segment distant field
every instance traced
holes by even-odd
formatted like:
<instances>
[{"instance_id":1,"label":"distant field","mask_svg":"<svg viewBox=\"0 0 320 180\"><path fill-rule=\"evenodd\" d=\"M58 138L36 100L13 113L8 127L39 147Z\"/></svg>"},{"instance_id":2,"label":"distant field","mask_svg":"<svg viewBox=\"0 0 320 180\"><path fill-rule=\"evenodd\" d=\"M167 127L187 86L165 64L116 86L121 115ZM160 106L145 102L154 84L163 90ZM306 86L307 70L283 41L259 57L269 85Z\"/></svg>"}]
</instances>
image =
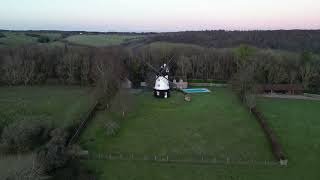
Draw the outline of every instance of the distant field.
<instances>
[{"instance_id":1,"label":"distant field","mask_svg":"<svg viewBox=\"0 0 320 180\"><path fill-rule=\"evenodd\" d=\"M6 36L1 38L0 39L0 44L2 44L6 46L14 46L25 45L30 44L37 43L38 38L34 37L32 37L28 36L23 33L19 32L0 32Z\"/></svg>"},{"instance_id":2,"label":"distant field","mask_svg":"<svg viewBox=\"0 0 320 180\"><path fill-rule=\"evenodd\" d=\"M77 35L69 36L66 40L71 43L82 45L93 46L97 46L97 47L113 45L119 45L124 42L129 40L136 39L141 37L143 36L138 36L120 35L105 35L101 34L99 35Z\"/></svg>"},{"instance_id":3,"label":"distant field","mask_svg":"<svg viewBox=\"0 0 320 180\"><path fill-rule=\"evenodd\" d=\"M229 158L235 160L257 160L255 161L274 160L267 141L257 122L239 102L233 93L226 89L215 89L212 93L204 94L194 95L191 103L184 102L182 94L176 93L168 100L155 99L151 93L144 93L137 95L136 99L135 112L131 113L127 119L121 121L121 128L119 134L114 137L107 137L103 125L106 117L111 116L107 113L100 112L89 126L80 140L80 144L91 153L117 152L134 153L149 155L173 155L177 154L190 155L197 155L204 154L223 159ZM99 174L103 179L200 179L192 173L196 171L196 166L190 165L169 165L146 162L130 162L112 161L108 162L100 161L85 161L84 163ZM214 177L209 170L209 177ZM199 173L205 173L200 168ZM183 171L184 167L187 171Z\"/></svg>"},{"instance_id":4,"label":"distant field","mask_svg":"<svg viewBox=\"0 0 320 180\"><path fill-rule=\"evenodd\" d=\"M16 46L34 44L38 44L38 41L41 35L43 37L48 37L51 42L56 40L62 37L63 36L59 33L53 33L35 32L31 32L25 31L27 32L1 32L5 37L0 38L0 45L5 46Z\"/></svg>"},{"instance_id":5,"label":"distant field","mask_svg":"<svg viewBox=\"0 0 320 180\"><path fill-rule=\"evenodd\" d=\"M45 45L48 45L49 47L53 47L51 46L56 47L64 47L66 44L64 42L58 41L52 41L54 42L50 42Z\"/></svg>"},{"instance_id":6,"label":"distant field","mask_svg":"<svg viewBox=\"0 0 320 180\"><path fill-rule=\"evenodd\" d=\"M74 120L79 120L82 116L89 109L90 103L89 98L87 93L88 89L74 86L75 87L51 86L46 86L42 87L0 87L0 124L1 126L12 123L13 121L17 121L27 119L38 119L46 121L53 122L55 126L63 126L68 125Z\"/></svg>"},{"instance_id":7,"label":"distant field","mask_svg":"<svg viewBox=\"0 0 320 180\"><path fill-rule=\"evenodd\" d=\"M48 33L38 32L40 33L35 33L33 34L38 34L39 35L48 37L51 41L56 40L62 37L62 34L60 33Z\"/></svg>"},{"instance_id":8,"label":"distant field","mask_svg":"<svg viewBox=\"0 0 320 180\"><path fill-rule=\"evenodd\" d=\"M180 43L176 43L166 42L158 41L160 42L153 42L142 47L150 47L152 49L164 49L168 50L176 48L189 48L202 49L203 47L193 44Z\"/></svg>"}]
</instances>

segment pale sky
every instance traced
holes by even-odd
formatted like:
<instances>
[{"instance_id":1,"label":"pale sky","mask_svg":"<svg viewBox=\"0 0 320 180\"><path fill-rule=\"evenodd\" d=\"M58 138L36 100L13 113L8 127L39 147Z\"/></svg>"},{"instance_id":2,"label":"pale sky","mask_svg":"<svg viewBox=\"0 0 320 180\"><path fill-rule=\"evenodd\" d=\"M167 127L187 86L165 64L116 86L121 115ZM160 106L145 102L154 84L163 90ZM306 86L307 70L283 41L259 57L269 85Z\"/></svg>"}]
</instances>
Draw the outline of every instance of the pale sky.
<instances>
[{"instance_id":1,"label":"pale sky","mask_svg":"<svg viewBox=\"0 0 320 180\"><path fill-rule=\"evenodd\" d=\"M51 30L76 30L99 31L136 31L134 32L149 31L161 32L170 31L199 30L214 30L218 29L233 30L257 30L290 29L320 29L320 0L0 0L0 29L25 30L29 29L38 30L50 29Z\"/></svg>"}]
</instances>

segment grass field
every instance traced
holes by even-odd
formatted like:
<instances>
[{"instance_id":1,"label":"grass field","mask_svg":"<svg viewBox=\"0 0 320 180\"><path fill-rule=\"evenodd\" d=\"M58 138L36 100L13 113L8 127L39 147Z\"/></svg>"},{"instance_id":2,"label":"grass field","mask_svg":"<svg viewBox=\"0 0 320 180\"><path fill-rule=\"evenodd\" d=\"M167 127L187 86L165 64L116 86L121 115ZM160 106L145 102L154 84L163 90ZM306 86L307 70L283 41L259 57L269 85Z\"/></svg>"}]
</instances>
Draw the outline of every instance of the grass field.
<instances>
[{"instance_id":1,"label":"grass field","mask_svg":"<svg viewBox=\"0 0 320 180\"><path fill-rule=\"evenodd\" d=\"M53 33L35 32L29 32L25 31L27 32L1 32L5 37L0 38L0 45L4 47L7 46L18 46L23 45L38 44L38 41L39 37L34 37L26 34L28 34L28 33L32 34L37 35L48 37L51 42L52 42L62 37L63 36L59 33Z\"/></svg>"},{"instance_id":2,"label":"grass field","mask_svg":"<svg viewBox=\"0 0 320 180\"><path fill-rule=\"evenodd\" d=\"M30 44L37 43L38 38L34 37L32 37L28 36L23 33L19 32L0 32L6 36L1 38L0 39L0 43L4 45L5 46L14 46L25 45Z\"/></svg>"},{"instance_id":3,"label":"grass field","mask_svg":"<svg viewBox=\"0 0 320 180\"><path fill-rule=\"evenodd\" d=\"M119 45L124 42L130 40L138 38L142 37L141 36L137 36L119 35L105 35L102 34L98 35L76 35L70 36L66 38L67 41L74 44L92 46L99 47L113 45Z\"/></svg>"},{"instance_id":4,"label":"grass field","mask_svg":"<svg viewBox=\"0 0 320 180\"><path fill-rule=\"evenodd\" d=\"M52 41L56 40L62 37L62 34L60 33L52 33L54 32L50 33L41 32L37 33L32 33L35 34L48 37L50 40L51 41Z\"/></svg>"},{"instance_id":5,"label":"grass field","mask_svg":"<svg viewBox=\"0 0 320 180\"><path fill-rule=\"evenodd\" d=\"M288 156L289 162L289 168L286 172L289 179L320 179L319 166L320 168L320 158L319 154L320 150L320 102L318 101L299 100L277 99L260 98L258 104L269 121L271 126L277 134L282 145ZM284 172L282 177L286 177Z\"/></svg>"},{"instance_id":6,"label":"grass field","mask_svg":"<svg viewBox=\"0 0 320 180\"><path fill-rule=\"evenodd\" d=\"M267 160L274 160L267 141L257 122L239 102L233 93L227 89L214 89L212 93L194 95L191 103L185 102L181 93L174 93L170 99L166 100L157 99L153 98L151 93L143 93L136 96L136 111L130 114L127 119L121 120L121 128L119 134L114 137L107 137L104 131L103 123L109 115L105 112L100 112L89 126L80 140L80 144L91 153L96 152L126 152L150 155L167 155L182 154L186 155L201 154L212 155L221 159L225 158L262 161ZM216 174L211 172L215 167L206 166L167 164L163 164L147 162L95 161L85 161L84 163L99 174L101 179L202 179L197 176L214 178ZM223 173L216 175L226 175Z\"/></svg>"},{"instance_id":7,"label":"grass field","mask_svg":"<svg viewBox=\"0 0 320 180\"><path fill-rule=\"evenodd\" d=\"M202 49L203 47L193 44L180 43L176 43L166 42L159 41L157 42L153 42L149 44L144 45L143 47L148 47L152 49L156 49L171 50L175 48L189 48L198 49Z\"/></svg>"},{"instance_id":8,"label":"grass field","mask_svg":"<svg viewBox=\"0 0 320 180\"><path fill-rule=\"evenodd\" d=\"M272 158L270 154L270 148L255 121L246 112L230 92L222 90L217 90L211 95L195 95L191 104L185 104L176 93L169 101L153 99L150 94L142 94L137 97L137 106L140 110L132 114L127 120L123 120L120 132L116 137L109 138L104 135L102 123L108 113L100 113L83 136L80 143L90 151L122 151L165 153L179 151L186 153L193 153L197 149L207 153L214 152L218 154L232 154L236 156L244 149L255 157ZM279 180L297 180L306 179L315 180L320 179L320 174L318 170L320 166L320 120L320 102L314 101L259 98L258 103L259 107L267 118L282 144L289 161L288 167L242 166L178 164L144 162L86 160L82 163L97 173L101 180L110 179L120 180L125 179L138 180L146 180L150 179L159 180L179 179L190 180L198 179L203 180L207 179L228 180L268 180L272 179ZM199 113L206 113L200 118L196 118ZM219 147L225 147L222 151L218 151ZM160 112L165 112L167 117ZM182 112L179 116L177 112ZM216 118L208 118L212 116Z\"/></svg>"},{"instance_id":9,"label":"grass field","mask_svg":"<svg viewBox=\"0 0 320 180\"><path fill-rule=\"evenodd\" d=\"M54 126L63 126L68 125L74 120L79 120L82 116L89 109L90 103L88 92L88 88L72 87L57 86L31 87L24 87L1 87L0 90L0 125L8 124L14 121L26 119L39 119L48 121L52 122Z\"/></svg>"}]
</instances>

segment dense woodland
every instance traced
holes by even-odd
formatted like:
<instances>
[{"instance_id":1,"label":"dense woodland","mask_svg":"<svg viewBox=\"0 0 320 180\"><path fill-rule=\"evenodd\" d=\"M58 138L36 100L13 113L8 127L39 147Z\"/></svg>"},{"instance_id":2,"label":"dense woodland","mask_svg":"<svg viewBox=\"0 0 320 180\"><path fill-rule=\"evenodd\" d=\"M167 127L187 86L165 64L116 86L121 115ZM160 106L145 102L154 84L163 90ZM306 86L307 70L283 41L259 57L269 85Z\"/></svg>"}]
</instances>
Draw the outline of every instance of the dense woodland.
<instances>
[{"instance_id":1,"label":"dense woodland","mask_svg":"<svg viewBox=\"0 0 320 180\"><path fill-rule=\"evenodd\" d=\"M305 51L309 51L319 53L320 51L320 30L288 30L266 31L225 31L221 30L219 31L192 31L172 33L165 33L157 35L152 38L155 41L163 41L185 43L189 43L196 44L207 47L223 48L232 47L236 47L242 44L248 44L256 47L263 48L280 49L299 52Z\"/></svg>"},{"instance_id":2,"label":"dense woodland","mask_svg":"<svg viewBox=\"0 0 320 180\"><path fill-rule=\"evenodd\" d=\"M151 78L155 78L152 70L145 62L152 64L156 68L173 57L174 59L170 65L171 73L171 77L187 79L211 79L229 81L233 79L237 74L242 66L253 69L252 75L256 83L265 84L279 83L290 84L302 84L306 90L315 91L319 91L320 81L320 56L307 51L296 53L285 51L265 49L261 49L245 45L242 45L237 48L226 48L222 49L210 48L205 48L190 46L178 46L169 49L157 48L152 48L149 46L143 46L137 49L133 50L119 46L102 48L92 48L68 46L61 47L32 46L12 48L4 48L0 50L0 83L3 85L25 85L46 84L50 83L59 84L87 85L96 86L99 79L117 79L118 84L126 78L130 79L136 86L142 81L147 81Z\"/></svg>"}]
</instances>

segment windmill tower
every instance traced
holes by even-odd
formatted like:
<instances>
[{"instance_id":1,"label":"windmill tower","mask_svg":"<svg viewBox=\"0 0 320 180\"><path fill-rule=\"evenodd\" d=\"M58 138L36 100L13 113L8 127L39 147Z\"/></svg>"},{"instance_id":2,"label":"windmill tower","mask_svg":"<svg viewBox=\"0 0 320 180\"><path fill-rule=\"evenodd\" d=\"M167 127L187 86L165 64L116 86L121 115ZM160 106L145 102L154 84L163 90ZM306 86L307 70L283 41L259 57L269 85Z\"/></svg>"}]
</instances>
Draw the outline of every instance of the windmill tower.
<instances>
[{"instance_id":1,"label":"windmill tower","mask_svg":"<svg viewBox=\"0 0 320 180\"><path fill-rule=\"evenodd\" d=\"M159 70L155 69L152 65L147 62L145 63L155 72L156 76L156 77L153 90L154 92L154 96L158 98L166 98L170 97L170 83L174 85L175 85L174 83L169 80L169 64L172 62L173 58L173 56L169 61L168 63L164 63L160 68Z\"/></svg>"},{"instance_id":2,"label":"windmill tower","mask_svg":"<svg viewBox=\"0 0 320 180\"><path fill-rule=\"evenodd\" d=\"M167 65L168 64L163 64L160 69L159 73L156 74L156 79L154 87L154 96L157 97L164 98L168 98L170 95L170 86L169 82L170 82L168 78L169 78L169 69Z\"/></svg>"}]
</instances>

